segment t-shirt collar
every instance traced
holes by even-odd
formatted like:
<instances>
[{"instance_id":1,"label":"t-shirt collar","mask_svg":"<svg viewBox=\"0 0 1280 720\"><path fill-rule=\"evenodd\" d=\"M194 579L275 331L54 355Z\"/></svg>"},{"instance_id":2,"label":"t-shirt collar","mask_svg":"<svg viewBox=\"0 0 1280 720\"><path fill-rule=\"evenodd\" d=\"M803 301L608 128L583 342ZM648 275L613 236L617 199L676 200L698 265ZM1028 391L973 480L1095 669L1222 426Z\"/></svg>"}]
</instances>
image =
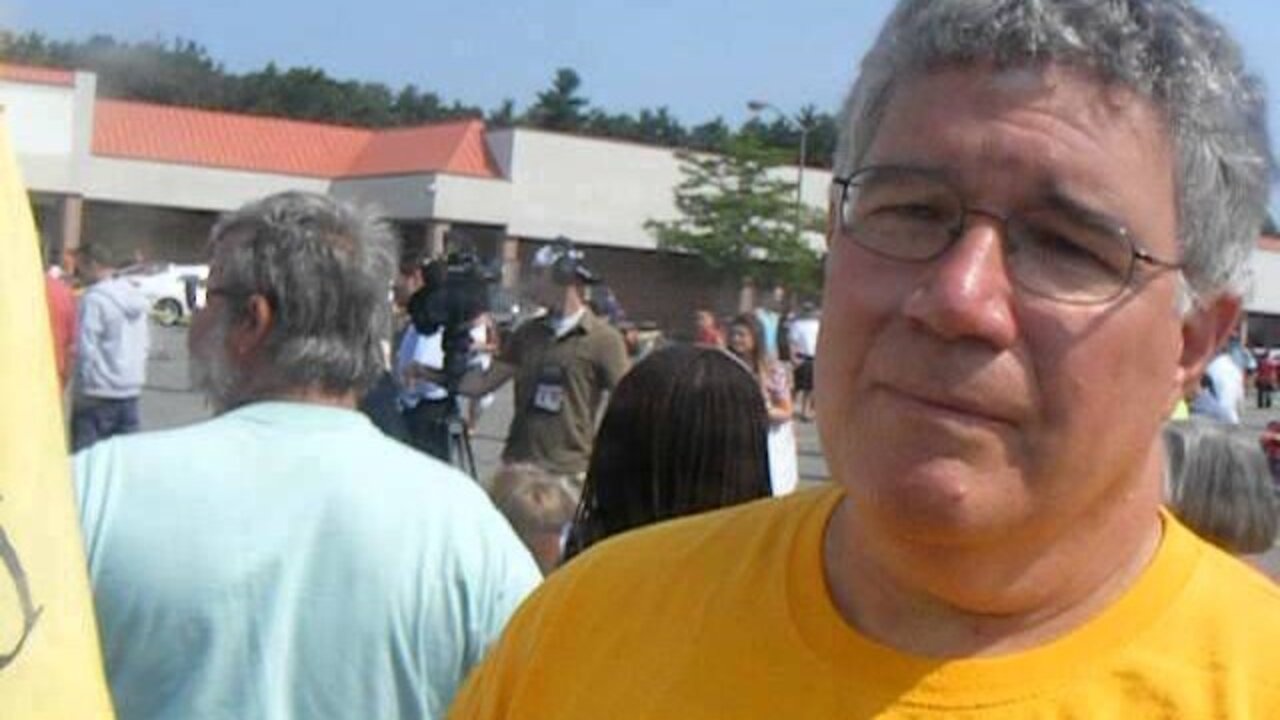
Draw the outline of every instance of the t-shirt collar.
<instances>
[{"instance_id":1,"label":"t-shirt collar","mask_svg":"<svg viewBox=\"0 0 1280 720\"><path fill-rule=\"evenodd\" d=\"M575 329L582 321L586 313L586 308L580 308L575 313L565 316L559 316L552 314L546 315L546 322L557 340L563 338Z\"/></svg>"}]
</instances>

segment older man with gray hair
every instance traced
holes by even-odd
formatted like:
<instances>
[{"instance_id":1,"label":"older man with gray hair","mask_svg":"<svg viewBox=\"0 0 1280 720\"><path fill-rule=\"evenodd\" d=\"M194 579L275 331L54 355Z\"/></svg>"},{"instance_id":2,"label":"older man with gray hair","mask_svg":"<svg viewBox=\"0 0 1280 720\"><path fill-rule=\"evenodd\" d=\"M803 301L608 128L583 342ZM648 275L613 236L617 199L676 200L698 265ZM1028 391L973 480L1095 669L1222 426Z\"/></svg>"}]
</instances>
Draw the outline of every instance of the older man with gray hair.
<instances>
[{"instance_id":1,"label":"older man with gray hair","mask_svg":"<svg viewBox=\"0 0 1280 720\"><path fill-rule=\"evenodd\" d=\"M452 469L385 437L353 407L380 372L397 244L388 227L323 196L288 192L252 203L219 222L212 232L208 303L193 321L189 340L197 377L219 413L213 420L183 428L111 439L75 456L75 480L107 670L119 718L434 718L442 715L460 682L540 575L530 556L477 485Z\"/></svg>"},{"instance_id":2,"label":"older man with gray hair","mask_svg":"<svg viewBox=\"0 0 1280 720\"><path fill-rule=\"evenodd\" d=\"M1280 592L1260 575L1195 537L1162 507L1161 425L1237 322L1245 264L1262 226L1271 168L1262 92L1224 28L1184 0L901 0L866 58L844 109L831 200L822 333L817 350L818 423L833 482L829 487L641 531L573 560L530 598L455 705L456 718L797 718L820 717L1002 718L1280 718Z\"/></svg>"}]
</instances>

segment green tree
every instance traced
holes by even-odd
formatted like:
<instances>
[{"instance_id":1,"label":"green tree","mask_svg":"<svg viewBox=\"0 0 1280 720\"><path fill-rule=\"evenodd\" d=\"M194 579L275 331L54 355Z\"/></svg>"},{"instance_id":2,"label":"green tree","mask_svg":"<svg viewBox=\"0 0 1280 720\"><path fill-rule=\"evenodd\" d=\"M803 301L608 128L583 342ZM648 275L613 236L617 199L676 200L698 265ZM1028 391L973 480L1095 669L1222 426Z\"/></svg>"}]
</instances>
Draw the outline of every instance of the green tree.
<instances>
[{"instance_id":1,"label":"green tree","mask_svg":"<svg viewBox=\"0 0 1280 720\"><path fill-rule=\"evenodd\" d=\"M812 105L806 105L799 110L797 120L808 128L806 163L806 167L830 167L835 151L838 133L836 120L832 114L820 112Z\"/></svg>"},{"instance_id":2,"label":"green tree","mask_svg":"<svg viewBox=\"0 0 1280 720\"><path fill-rule=\"evenodd\" d=\"M694 149L712 152L725 152L732 135L732 132L722 118L718 117L713 120L696 126L689 132L689 146Z\"/></svg>"},{"instance_id":3,"label":"green tree","mask_svg":"<svg viewBox=\"0 0 1280 720\"><path fill-rule=\"evenodd\" d=\"M490 111L486 118L486 122L491 125L498 128L504 128L513 126L516 122L515 100L505 97L501 104L496 108Z\"/></svg>"},{"instance_id":4,"label":"green tree","mask_svg":"<svg viewBox=\"0 0 1280 720\"><path fill-rule=\"evenodd\" d=\"M221 65L213 60L203 47L191 41L177 39L167 44L159 40L146 41L134 44L121 43L106 35L95 35L85 42L69 46L65 53L71 66L91 70L98 74L98 90L102 96L188 106L217 108L225 104L229 89L228 79Z\"/></svg>"},{"instance_id":5,"label":"green tree","mask_svg":"<svg viewBox=\"0 0 1280 720\"><path fill-rule=\"evenodd\" d=\"M7 60L18 63L69 68L73 66L70 43L52 41L39 32L30 32L19 35L9 31L0 30L0 56Z\"/></svg>"},{"instance_id":6,"label":"green tree","mask_svg":"<svg viewBox=\"0 0 1280 720\"><path fill-rule=\"evenodd\" d=\"M772 112L750 118L739 128L739 134L752 138L767 146L784 152L789 163L797 163L801 136L801 127L807 128L805 162L806 167L830 167L837 140L837 124L833 115L819 111L813 104L802 106L794 117L784 117Z\"/></svg>"},{"instance_id":7,"label":"green tree","mask_svg":"<svg viewBox=\"0 0 1280 720\"><path fill-rule=\"evenodd\" d=\"M687 132L677 119L671 115L666 107L661 107L656 110L642 109L638 118L638 127L640 134L640 139L644 142L672 147L679 147L685 145L687 141Z\"/></svg>"},{"instance_id":8,"label":"green tree","mask_svg":"<svg viewBox=\"0 0 1280 720\"><path fill-rule=\"evenodd\" d=\"M781 154L749 136L739 136L729 141L724 154L679 153L684 178L675 191L675 202L681 218L670 221L648 221L645 227L657 237L660 248L697 254L711 267L729 276L749 279L763 286L781 285L797 292L812 292L820 282L820 255L808 244L804 232L821 230L821 215L805 207L798 218L794 183L778 178L769 170L779 164Z\"/></svg>"},{"instance_id":9,"label":"green tree","mask_svg":"<svg viewBox=\"0 0 1280 720\"><path fill-rule=\"evenodd\" d=\"M527 120L533 125L548 129L567 131L573 131L581 128L585 119L584 111L589 101L577 94L582 82L579 76L572 68L561 68L556 71L551 88L538 94L536 103L529 109Z\"/></svg>"},{"instance_id":10,"label":"green tree","mask_svg":"<svg viewBox=\"0 0 1280 720\"><path fill-rule=\"evenodd\" d=\"M582 125L582 131L592 135L620 139L639 140L641 136L638 121L632 116L625 113L611 114L601 109L594 108L588 112Z\"/></svg>"}]
</instances>

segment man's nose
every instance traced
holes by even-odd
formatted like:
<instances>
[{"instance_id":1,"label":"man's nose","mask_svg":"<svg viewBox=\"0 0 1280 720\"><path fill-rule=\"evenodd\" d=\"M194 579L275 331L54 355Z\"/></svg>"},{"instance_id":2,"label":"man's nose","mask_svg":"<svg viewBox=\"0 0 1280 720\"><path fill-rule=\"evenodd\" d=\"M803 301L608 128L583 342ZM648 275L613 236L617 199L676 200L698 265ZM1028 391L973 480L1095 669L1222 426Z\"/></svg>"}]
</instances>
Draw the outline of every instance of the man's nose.
<instances>
[{"instance_id":1,"label":"man's nose","mask_svg":"<svg viewBox=\"0 0 1280 720\"><path fill-rule=\"evenodd\" d=\"M998 217L971 213L953 244L921 274L906 304L906 315L947 340L976 339L999 348L1011 346L1018 331L1013 307L1014 290L1002 248L1003 223Z\"/></svg>"}]
</instances>

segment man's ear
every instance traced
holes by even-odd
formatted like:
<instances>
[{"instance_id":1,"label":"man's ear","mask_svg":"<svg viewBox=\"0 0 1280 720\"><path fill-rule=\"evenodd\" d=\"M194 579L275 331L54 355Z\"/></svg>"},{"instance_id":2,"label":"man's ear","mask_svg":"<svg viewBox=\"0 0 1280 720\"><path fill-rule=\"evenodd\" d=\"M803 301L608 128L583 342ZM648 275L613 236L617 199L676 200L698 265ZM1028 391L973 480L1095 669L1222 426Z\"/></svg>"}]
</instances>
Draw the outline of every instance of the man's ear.
<instances>
[{"instance_id":1,"label":"man's ear","mask_svg":"<svg viewBox=\"0 0 1280 720\"><path fill-rule=\"evenodd\" d=\"M254 354L264 343L274 324L274 311L266 296L255 293L247 298L242 314L233 327L231 336L232 350L238 359L244 359Z\"/></svg>"},{"instance_id":2,"label":"man's ear","mask_svg":"<svg viewBox=\"0 0 1280 720\"><path fill-rule=\"evenodd\" d=\"M1184 317L1182 325L1182 353L1178 365L1178 380L1184 397L1191 397L1198 388L1201 376L1206 366L1223 346L1238 326L1242 303L1239 297L1223 294L1206 303L1200 304Z\"/></svg>"}]
</instances>

